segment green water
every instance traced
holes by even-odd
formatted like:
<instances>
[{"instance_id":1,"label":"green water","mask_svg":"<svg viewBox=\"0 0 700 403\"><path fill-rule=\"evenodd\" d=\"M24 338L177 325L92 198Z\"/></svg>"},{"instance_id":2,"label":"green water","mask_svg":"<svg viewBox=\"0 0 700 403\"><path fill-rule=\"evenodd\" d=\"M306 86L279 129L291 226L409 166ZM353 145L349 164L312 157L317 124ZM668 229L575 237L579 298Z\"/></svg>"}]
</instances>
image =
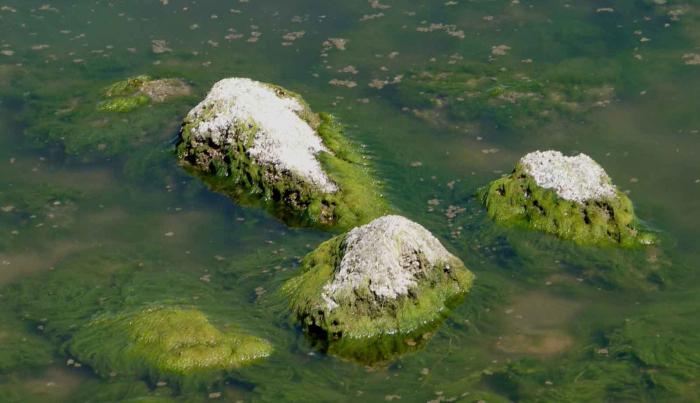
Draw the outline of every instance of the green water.
<instances>
[{"instance_id":1,"label":"green water","mask_svg":"<svg viewBox=\"0 0 700 403\"><path fill-rule=\"evenodd\" d=\"M697 228L700 221L700 49L700 4L694 0L548 1L463 0L451 1L180 1L59 2L4 0L0 10L0 401L205 401L391 401L697 401L700 397L700 288ZM278 289L296 271L299 259L333 234L305 229L290 229L260 209L242 207L213 192L178 167L171 149L182 117L221 77L244 76L278 84L302 94L315 110L331 112L346 125L348 137L362 144L383 184L384 195L399 212L427 227L477 275L476 286L423 347L386 365L370 367L322 355L293 324ZM544 148L586 153L598 161L635 203L637 213L663 240L658 246L638 250L579 247L543 234L494 226L474 196L477 189L510 170L523 153ZM274 344L275 354L257 364L195 385L96 373L87 365L75 366L69 345L73 330L94 315L154 303L172 303L196 307L218 324L234 323ZM194 96L130 119L94 120L88 107L108 84L139 74L185 78L194 88ZM164 40L169 52L153 53L153 40Z\"/></svg>"}]
</instances>

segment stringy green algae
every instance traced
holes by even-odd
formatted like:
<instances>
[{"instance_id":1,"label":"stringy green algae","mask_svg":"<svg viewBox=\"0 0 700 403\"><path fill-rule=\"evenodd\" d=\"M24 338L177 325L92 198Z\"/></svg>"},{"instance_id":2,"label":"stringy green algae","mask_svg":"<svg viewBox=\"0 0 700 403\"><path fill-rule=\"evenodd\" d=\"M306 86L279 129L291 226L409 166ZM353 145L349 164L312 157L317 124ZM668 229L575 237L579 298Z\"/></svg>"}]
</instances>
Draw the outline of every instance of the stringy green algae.
<instances>
[{"instance_id":1,"label":"stringy green algae","mask_svg":"<svg viewBox=\"0 0 700 403\"><path fill-rule=\"evenodd\" d=\"M608 197L598 200L590 200L580 203L563 199L553 190L541 188L519 162L512 173L492 182L487 188L481 191L481 196L490 217L499 223L519 225L548 233L583 244L606 244L627 247L655 242L653 235L642 231L635 215L631 200L623 193L615 188L615 197Z\"/></svg>"},{"instance_id":2,"label":"stringy green algae","mask_svg":"<svg viewBox=\"0 0 700 403\"><path fill-rule=\"evenodd\" d=\"M332 115L323 113L315 114L301 96L278 86L270 85L279 96L295 98L303 106L297 114L314 129L330 152L321 152L316 156L326 173L339 189L334 193L322 193L291 173L276 171L274 167L258 165L248 154L258 129L255 122L237 123L234 128L238 134L236 144L219 146L198 142L192 135L192 131L198 124L213 116L205 116L194 121L185 121L177 149L178 157L183 165L202 179L214 190L228 195L238 202L249 205L261 204L266 210L291 225L310 226L325 229L348 229L354 226L366 223L388 212L389 207L365 158L353 143L344 136L342 126Z\"/></svg>"},{"instance_id":3,"label":"stringy green algae","mask_svg":"<svg viewBox=\"0 0 700 403\"><path fill-rule=\"evenodd\" d=\"M194 309L166 307L154 307L133 313L99 316L77 332L70 344L68 351L80 360L88 363L99 372L105 373L116 371L136 374L153 371L166 374L186 375L201 371L226 370L234 369L258 359L269 356L272 350L271 345L266 341L238 331L223 332L211 324L205 315ZM150 369L145 372L144 364Z\"/></svg>"},{"instance_id":4,"label":"stringy green algae","mask_svg":"<svg viewBox=\"0 0 700 403\"><path fill-rule=\"evenodd\" d=\"M391 360L397 356L420 347L430 336L452 305L470 289L474 276L457 257L449 263L450 267L436 267L429 271L407 295L400 296L393 300L384 300L381 305L374 304L375 295L362 295L371 292L367 289L356 289L355 293L337 301L339 306L330 311L322 297L323 287L331 281L342 258L345 235L339 235L325 242L303 259L299 275L285 282L282 291L288 296L293 314L299 320L309 336L330 353L368 363Z\"/></svg>"}]
</instances>

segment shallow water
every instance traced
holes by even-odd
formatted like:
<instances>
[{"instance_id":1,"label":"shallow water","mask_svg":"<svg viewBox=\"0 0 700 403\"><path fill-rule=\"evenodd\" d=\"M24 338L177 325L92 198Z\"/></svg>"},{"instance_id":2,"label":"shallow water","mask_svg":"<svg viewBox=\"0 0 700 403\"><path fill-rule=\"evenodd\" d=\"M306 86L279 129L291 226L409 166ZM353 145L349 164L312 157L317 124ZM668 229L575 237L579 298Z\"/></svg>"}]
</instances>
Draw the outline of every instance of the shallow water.
<instances>
[{"instance_id":1,"label":"shallow water","mask_svg":"<svg viewBox=\"0 0 700 403\"><path fill-rule=\"evenodd\" d=\"M700 396L700 345L697 228L700 223L700 55L700 6L695 1L643 0L576 2L508 0L435 2L399 0L345 2L304 0L223 2L208 0L54 2L5 0L0 5L0 242L1 343L18 352L25 342L33 347L22 357L0 349L0 401L120 401L148 397L170 400L292 401L494 401L697 400ZM315 110L333 112L347 127L347 135L365 147L390 202L401 213L427 227L478 276L475 289L458 305L424 348L383 366L369 367L323 355L291 323L276 290L295 272L299 258L332 235L309 229L290 229L260 209L238 206L181 170L170 152L182 116L219 78L245 76L278 84L302 94ZM93 298L111 309L169 300L198 307L220 323L234 323L273 342L275 353L268 359L204 387L189 389L118 375L101 377L86 366L66 365L71 358L63 343L71 335L52 333L76 306L51 304L53 294L72 290L96 289ZM628 191L639 217L660 233L662 244L642 250L621 251L577 246L538 233L499 227L489 221L474 195L478 188L512 169L520 155L546 147L589 154L603 166L621 189ZM110 83L140 74L187 79L197 96L133 124L132 130L109 132L121 122L84 122L73 111ZM418 78L423 74L461 74L444 93L432 94ZM153 40L165 41L166 52L154 53ZM127 266L129 274L109 280ZM98 127L83 133L79 124Z\"/></svg>"}]
</instances>

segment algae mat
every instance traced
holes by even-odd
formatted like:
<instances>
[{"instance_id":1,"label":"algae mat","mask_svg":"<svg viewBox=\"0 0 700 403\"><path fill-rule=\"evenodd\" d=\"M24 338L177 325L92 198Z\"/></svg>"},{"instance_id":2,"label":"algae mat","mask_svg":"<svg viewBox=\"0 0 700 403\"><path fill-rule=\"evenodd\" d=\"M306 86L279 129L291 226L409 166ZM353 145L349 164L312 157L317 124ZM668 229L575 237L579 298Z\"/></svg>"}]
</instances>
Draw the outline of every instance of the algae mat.
<instances>
[{"instance_id":1,"label":"algae mat","mask_svg":"<svg viewBox=\"0 0 700 403\"><path fill-rule=\"evenodd\" d=\"M700 6L692 1L621 0L616 2L387 0L350 2L312 0L225 2L206 0L60 2L5 0L0 5L0 232L0 400L4 402L147 401L488 401L694 401L700 399L699 294L697 229L700 219L700 100ZM383 365L367 366L323 354L290 319L280 287L298 272L301 258L334 235L312 229L290 228L257 207L240 205L214 192L178 167L174 149L182 118L219 79L235 76L275 83L303 95L314 110L331 112L366 156L382 186L383 197L401 214L426 227L477 276L471 291L428 339L405 338L406 354ZM558 149L568 156L584 152L604 167L620 191L628 194L645 226L659 233L659 244L626 250L580 245L516 227L500 227L489 219L475 192L510 171L521 156L538 149ZM272 348L267 359L185 379L174 374L111 368L98 348L76 352L88 324L106 318L123 318L153 306L200 312L212 334L241 333L265 340ZM144 75L155 79L178 79L187 84L187 95L163 103L134 98L136 109L122 108L111 113L98 109L110 85Z\"/></svg>"}]
</instances>

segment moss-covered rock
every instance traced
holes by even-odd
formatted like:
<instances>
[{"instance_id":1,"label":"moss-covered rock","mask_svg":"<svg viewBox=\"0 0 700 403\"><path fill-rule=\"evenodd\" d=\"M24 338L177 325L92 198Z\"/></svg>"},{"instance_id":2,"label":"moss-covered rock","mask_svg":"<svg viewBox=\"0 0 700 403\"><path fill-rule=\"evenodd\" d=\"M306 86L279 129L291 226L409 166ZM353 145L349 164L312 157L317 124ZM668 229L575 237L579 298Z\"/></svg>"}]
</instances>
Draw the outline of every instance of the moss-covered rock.
<instances>
[{"instance_id":1,"label":"moss-covered rock","mask_svg":"<svg viewBox=\"0 0 700 403\"><path fill-rule=\"evenodd\" d=\"M387 212L387 205L363 157L343 134L341 125L330 115L314 113L300 96L280 87L241 78L229 78L216 83L205 100L189 113L184 122L178 147L178 156L183 165L198 175L214 189L229 195L239 202L250 204L261 204L269 211L289 224L329 228L347 228L367 222Z\"/></svg>"},{"instance_id":2,"label":"moss-covered rock","mask_svg":"<svg viewBox=\"0 0 700 403\"><path fill-rule=\"evenodd\" d=\"M97 107L99 111L110 112L129 112L141 106L154 102L159 103L174 97L191 95L191 87L181 79L161 79L157 80L145 75L141 75L117 82L107 87L104 92L105 100L99 103Z\"/></svg>"},{"instance_id":3,"label":"moss-covered rock","mask_svg":"<svg viewBox=\"0 0 700 403\"><path fill-rule=\"evenodd\" d=\"M290 300L291 309L310 335L325 343L329 352L363 361L383 361L407 350L430 336L423 337L445 314L451 302L468 291L474 277L458 258L452 255L423 227L401 216L385 216L325 242L304 258L300 274L288 281L282 288Z\"/></svg>"},{"instance_id":4,"label":"moss-covered rock","mask_svg":"<svg viewBox=\"0 0 700 403\"><path fill-rule=\"evenodd\" d=\"M98 80L79 80L68 77L60 82L38 87L22 99L25 109L19 117L26 126L25 135L38 146L59 144L67 154L86 160L113 156L145 146L153 147L168 141L176 133L178 118L192 105L192 87L181 79L156 79L142 75L107 85Z\"/></svg>"},{"instance_id":5,"label":"moss-covered rock","mask_svg":"<svg viewBox=\"0 0 700 403\"><path fill-rule=\"evenodd\" d=\"M643 231L635 215L632 203L628 197L614 186L605 171L584 153L574 157L566 157L555 151L529 153L521 159L512 173L492 182L482 193L483 201L491 218L500 223L522 225L580 243L591 244L608 244L630 247L636 245L653 243L655 238L652 234Z\"/></svg>"},{"instance_id":6,"label":"moss-covered rock","mask_svg":"<svg viewBox=\"0 0 700 403\"><path fill-rule=\"evenodd\" d=\"M168 307L154 307L130 313L108 314L99 316L75 333L67 348L68 352L79 360L88 364L101 373L117 372L138 375L156 374L162 375L191 375L199 372L231 370L268 356L272 350L272 346L265 340L237 331L222 331L210 323L203 313L195 309Z\"/></svg>"}]
</instances>

